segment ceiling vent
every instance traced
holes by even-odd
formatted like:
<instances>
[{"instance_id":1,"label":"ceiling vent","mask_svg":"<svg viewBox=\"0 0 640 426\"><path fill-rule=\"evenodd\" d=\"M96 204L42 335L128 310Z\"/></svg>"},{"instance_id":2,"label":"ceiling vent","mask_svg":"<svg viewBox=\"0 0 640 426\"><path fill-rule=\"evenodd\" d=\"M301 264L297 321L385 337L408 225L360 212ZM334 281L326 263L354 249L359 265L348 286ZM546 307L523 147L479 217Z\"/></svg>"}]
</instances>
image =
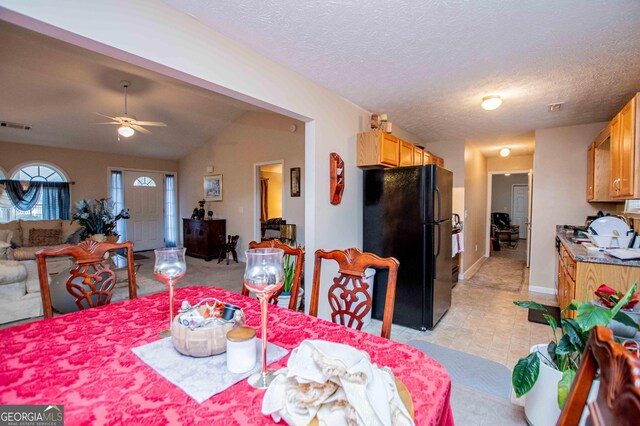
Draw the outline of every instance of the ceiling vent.
<instances>
[{"instance_id":1,"label":"ceiling vent","mask_svg":"<svg viewBox=\"0 0 640 426\"><path fill-rule=\"evenodd\" d=\"M16 129L27 130L31 130L32 126L19 123L10 122L4 121L0 121L0 127L4 127Z\"/></svg>"},{"instance_id":2,"label":"ceiling vent","mask_svg":"<svg viewBox=\"0 0 640 426\"><path fill-rule=\"evenodd\" d=\"M553 112L560 111L564 103L565 102L562 102L558 103L548 104L548 112Z\"/></svg>"}]
</instances>

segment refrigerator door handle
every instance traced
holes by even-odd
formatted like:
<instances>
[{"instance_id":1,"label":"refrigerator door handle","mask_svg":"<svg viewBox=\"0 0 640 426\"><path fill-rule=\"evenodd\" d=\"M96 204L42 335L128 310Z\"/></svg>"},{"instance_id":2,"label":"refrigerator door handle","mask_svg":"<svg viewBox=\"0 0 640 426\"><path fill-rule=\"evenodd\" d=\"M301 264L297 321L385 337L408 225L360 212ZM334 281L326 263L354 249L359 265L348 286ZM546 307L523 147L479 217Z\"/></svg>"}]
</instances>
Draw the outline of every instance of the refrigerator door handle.
<instances>
[{"instance_id":1,"label":"refrigerator door handle","mask_svg":"<svg viewBox=\"0 0 640 426\"><path fill-rule=\"evenodd\" d=\"M440 255L441 247L441 226L439 222L434 224L437 226L437 230L436 234L438 237L437 249L434 257L436 257L436 258Z\"/></svg>"},{"instance_id":2,"label":"refrigerator door handle","mask_svg":"<svg viewBox=\"0 0 640 426\"><path fill-rule=\"evenodd\" d=\"M434 188L434 193L438 194L437 195L437 214L434 218L434 222L440 222L441 218L441 194L439 189L436 185Z\"/></svg>"}]
</instances>

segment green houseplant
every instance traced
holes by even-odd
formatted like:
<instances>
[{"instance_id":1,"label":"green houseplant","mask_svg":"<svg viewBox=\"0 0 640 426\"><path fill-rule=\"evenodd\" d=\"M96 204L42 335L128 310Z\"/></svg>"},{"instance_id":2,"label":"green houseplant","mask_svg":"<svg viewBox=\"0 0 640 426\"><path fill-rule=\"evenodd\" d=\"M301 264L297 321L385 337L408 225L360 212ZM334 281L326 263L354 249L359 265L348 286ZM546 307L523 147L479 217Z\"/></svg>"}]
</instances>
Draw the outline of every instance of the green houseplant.
<instances>
[{"instance_id":1,"label":"green houseplant","mask_svg":"<svg viewBox=\"0 0 640 426\"><path fill-rule=\"evenodd\" d=\"M283 294L290 294L293 282L295 267L296 262L293 256L288 254L284 256L284 275L285 279L283 287Z\"/></svg>"},{"instance_id":2,"label":"green houseplant","mask_svg":"<svg viewBox=\"0 0 640 426\"><path fill-rule=\"evenodd\" d=\"M545 308L540 304L530 301L515 301L516 306L544 311L544 316L554 333L554 338L547 346L548 356L537 350L532 352L527 357L520 359L514 368L512 376L512 384L517 397L521 397L532 389L538 379L541 362L562 373L562 377L557 384L557 402L560 409L563 407L580 363L590 332L596 325L607 326L613 319L625 325L638 329L638 324L621 310L629 301L636 292L638 283L634 283L630 290L610 309L597 306L590 302L580 302L574 301L562 311L571 310L577 311L576 319L568 318L562 318L559 328L554 317L548 314Z\"/></svg>"}]
</instances>

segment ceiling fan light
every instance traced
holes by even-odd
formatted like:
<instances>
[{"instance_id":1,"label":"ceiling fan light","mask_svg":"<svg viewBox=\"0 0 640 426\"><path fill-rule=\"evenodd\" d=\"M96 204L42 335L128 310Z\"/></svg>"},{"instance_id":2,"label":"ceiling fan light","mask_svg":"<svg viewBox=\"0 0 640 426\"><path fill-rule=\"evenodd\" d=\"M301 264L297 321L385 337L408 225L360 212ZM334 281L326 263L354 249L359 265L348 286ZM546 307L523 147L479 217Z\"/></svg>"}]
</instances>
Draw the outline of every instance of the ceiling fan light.
<instances>
[{"instance_id":1,"label":"ceiling fan light","mask_svg":"<svg viewBox=\"0 0 640 426\"><path fill-rule=\"evenodd\" d=\"M505 147L500 150L500 156L505 157L509 156L510 154L510 149Z\"/></svg>"},{"instance_id":2,"label":"ceiling fan light","mask_svg":"<svg viewBox=\"0 0 640 426\"><path fill-rule=\"evenodd\" d=\"M127 138L132 136L135 132L135 130L129 126L125 125L121 125L118 129L118 134L123 137Z\"/></svg>"},{"instance_id":3,"label":"ceiling fan light","mask_svg":"<svg viewBox=\"0 0 640 426\"><path fill-rule=\"evenodd\" d=\"M490 95L492 96L487 96L483 98L481 103L481 107L486 110L494 110L498 108L502 103L502 99L500 96L496 95Z\"/></svg>"}]
</instances>

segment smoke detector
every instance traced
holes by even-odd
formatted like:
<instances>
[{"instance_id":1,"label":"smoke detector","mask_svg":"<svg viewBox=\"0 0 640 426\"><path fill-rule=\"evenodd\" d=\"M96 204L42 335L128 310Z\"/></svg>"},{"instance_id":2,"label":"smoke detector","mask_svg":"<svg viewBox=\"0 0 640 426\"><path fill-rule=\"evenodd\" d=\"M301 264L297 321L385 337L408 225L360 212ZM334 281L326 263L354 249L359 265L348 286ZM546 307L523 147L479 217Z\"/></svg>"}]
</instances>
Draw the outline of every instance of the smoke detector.
<instances>
[{"instance_id":1,"label":"smoke detector","mask_svg":"<svg viewBox=\"0 0 640 426\"><path fill-rule=\"evenodd\" d=\"M31 125L27 125L25 124L12 122L4 121L0 121L0 127L12 128L14 129L29 130L33 127Z\"/></svg>"},{"instance_id":2,"label":"smoke detector","mask_svg":"<svg viewBox=\"0 0 640 426\"><path fill-rule=\"evenodd\" d=\"M560 102L556 103L548 104L548 112L553 112L561 110L561 109L564 104L564 102Z\"/></svg>"}]
</instances>

